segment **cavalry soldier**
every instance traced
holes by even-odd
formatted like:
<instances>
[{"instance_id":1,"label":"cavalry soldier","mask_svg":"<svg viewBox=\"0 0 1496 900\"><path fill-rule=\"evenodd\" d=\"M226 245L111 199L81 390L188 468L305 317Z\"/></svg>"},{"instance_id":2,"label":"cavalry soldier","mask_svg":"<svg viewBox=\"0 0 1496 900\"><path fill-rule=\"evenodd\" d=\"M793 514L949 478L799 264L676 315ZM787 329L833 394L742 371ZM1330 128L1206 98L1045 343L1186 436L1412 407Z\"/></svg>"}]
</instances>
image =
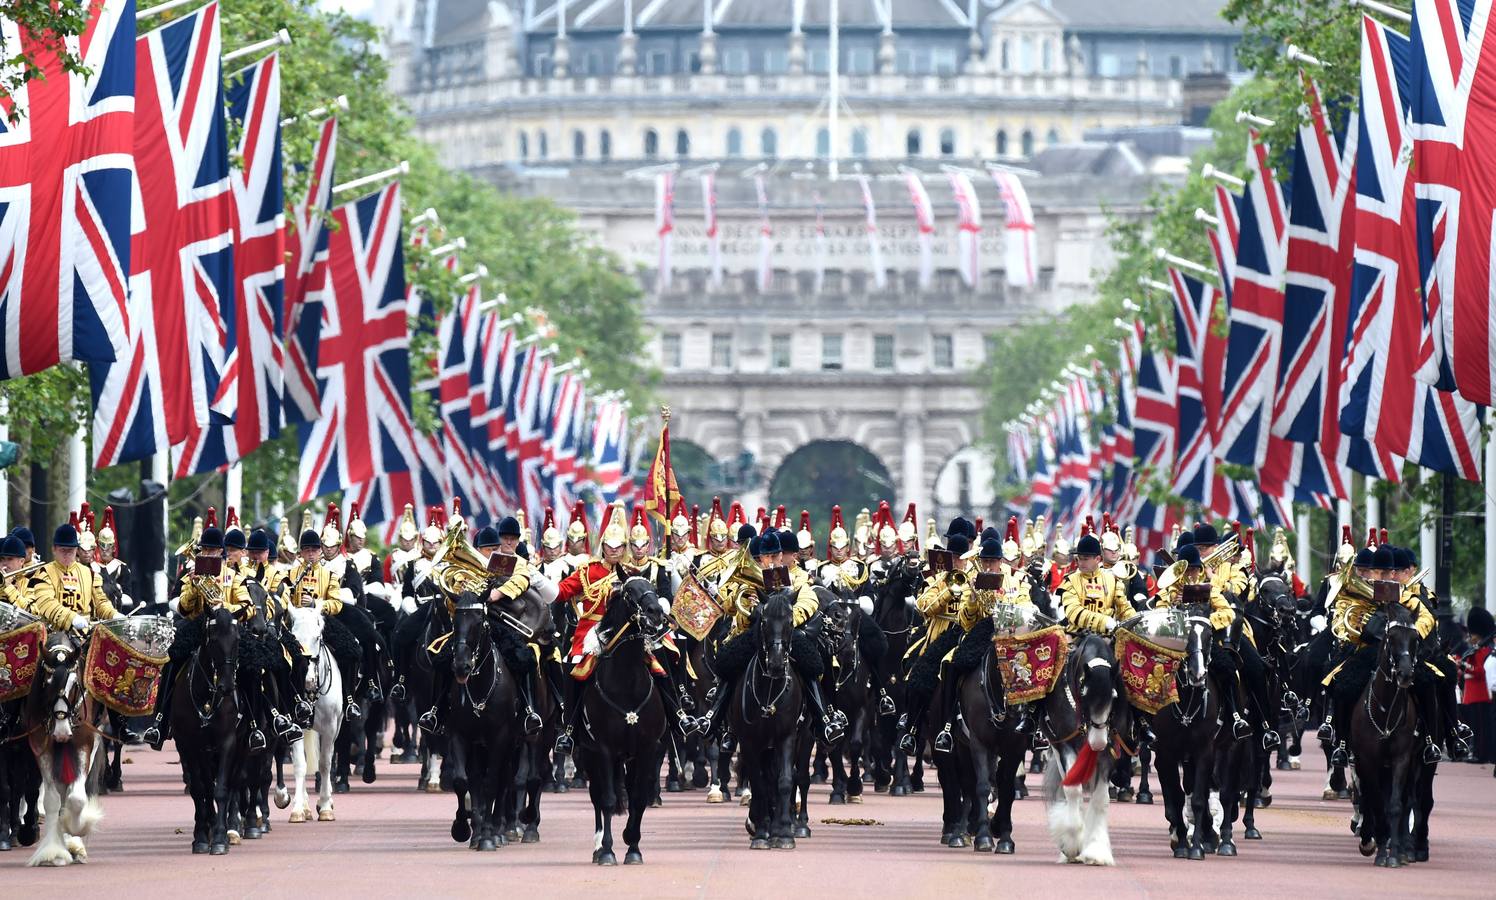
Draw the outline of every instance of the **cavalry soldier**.
<instances>
[{"instance_id":1,"label":"cavalry soldier","mask_svg":"<svg viewBox=\"0 0 1496 900\"><path fill-rule=\"evenodd\" d=\"M815 558L815 537L811 529L810 514L808 510L802 510L800 516L800 529L796 536L800 548L797 562L800 568L811 573L816 572L820 564Z\"/></svg>"},{"instance_id":2,"label":"cavalry soldier","mask_svg":"<svg viewBox=\"0 0 1496 900\"><path fill-rule=\"evenodd\" d=\"M344 687L351 696L361 693L372 703L384 699L379 674L383 644L371 614L361 607L366 601L364 583L360 571L343 549L343 536L340 529L339 510L330 502L321 535L324 570L328 572L341 600L340 610L334 614L358 642L360 666L356 677L362 679ZM348 710L347 717L352 720L363 715L360 706L355 702Z\"/></svg>"},{"instance_id":3,"label":"cavalry soldier","mask_svg":"<svg viewBox=\"0 0 1496 900\"><path fill-rule=\"evenodd\" d=\"M361 518L358 503L354 502L350 507L349 520L345 536L345 554L359 574L367 594L374 585L381 585L384 581L384 568L378 556L367 547L367 526Z\"/></svg>"},{"instance_id":4,"label":"cavalry soldier","mask_svg":"<svg viewBox=\"0 0 1496 900\"><path fill-rule=\"evenodd\" d=\"M896 535L900 552L913 555L920 555L920 549L916 506L912 501L908 506L905 518L898 527ZM976 530L981 531L978 526Z\"/></svg>"},{"instance_id":5,"label":"cavalry soldier","mask_svg":"<svg viewBox=\"0 0 1496 900\"><path fill-rule=\"evenodd\" d=\"M1087 632L1110 634L1119 622L1135 615L1135 611L1127 598L1124 585L1112 572L1101 569L1101 544L1094 535L1088 534L1081 537L1075 547L1075 570L1064 577L1058 591L1066 622L1066 630L1072 634ZM1056 540L1057 550L1061 542Z\"/></svg>"},{"instance_id":6,"label":"cavalry soldier","mask_svg":"<svg viewBox=\"0 0 1496 900\"><path fill-rule=\"evenodd\" d=\"M356 638L348 627L342 614L345 608L341 591L334 576L324 564L324 537L311 529L305 529L299 539L299 554L287 577L286 604L291 607L315 609L324 615L324 640L339 669L344 689L345 718L354 718L360 713L353 697L361 651Z\"/></svg>"},{"instance_id":7,"label":"cavalry soldier","mask_svg":"<svg viewBox=\"0 0 1496 900\"><path fill-rule=\"evenodd\" d=\"M786 550L782 543L786 535L793 540L793 533L771 530L755 538L750 550L760 561L761 569L783 568L788 576L793 597L793 632L790 651L791 661L804 684L805 698L826 742L834 743L845 734L846 722L844 714L826 705L819 684L825 666L818 643L823 620L819 614L819 601L805 572L793 565L798 553L798 541ZM719 651L716 660L718 683L708 695L712 706L698 724L707 733L724 713L738 679L745 673L754 651L753 636L748 632L752 611L758 601L756 589L750 585L736 596L736 615L732 634Z\"/></svg>"},{"instance_id":8,"label":"cavalry soldier","mask_svg":"<svg viewBox=\"0 0 1496 900\"><path fill-rule=\"evenodd\" d=\"M727 556L736 550L731 541L728 524L722 515L720 497L714 497L707 523L707 545L704 551L698 554L695 561L698 571L709 563Z\"/></svg>"},{"instance_id":9,"label":"cavalry soldier","mask_svg":"<svg viewBox=\"0 0 1496 900\"><path fill-rule=\"evenodd\" d=\"M1390 581L1397 564L1391 548L1385 545L1374 550L1368 547L1358 551L1352 561L1353 578L1347 570L1332 588L1330 623L1331 631L1341 643L1340 652L1346 659L1323 680L1333 691L1333 715L1327 717L1319 732L1320 739L1336 744L1331 756L1332 766L1349 763L1345 735L1336 735L1333 721L1349 721L1351 705L1359 700L1375 670L1379 645L1386 633L1387 617L1374 601L1378 582ZM1416 592L1395 582L1397 602L1415 614L1414 627L1420 639L1425 639L1434 631L1435 619Z\"/></svg>"},{"instance_id":10,"label":"cavalry soldier","mask_svg":"<svg viewBox=\"0 0 1496 900\"><path fill-rule=\"evenodd\" d=\"M1278 706L1266 695L1267 679L1266 666L1257 649L1250 625L1242 618L1240 622L1241 639L1237 641L1234 628L1228 632L1221 646L1238 659L1242 685L1246 691L1251 714L1261 724L1263 748L1270 751L1281 743L1281 738L1272 727L1270 717ZM1199 523L1192 532L1193 545L1203 563L1209 582L1219 590L1240 618L1242 605L1248 600L1252 584L1232 554L1216 552L1220 543L1216 529L1208 523ZM1250 724L1238 715L1232 722L1233 737L1240 739L1250 732Z\"/></svg>"},{"instance_id":11,"label":"cavalry soldier","mask_svg":"<svg viewBox=\"0 0 1496 900\"><path fill-rule=\"evenodd\" d=\"M118 555L119 549L113 508L107 505L104 511L102 524L96 535L97 545L97 558L101 569L108 574L121 589L120 599L117 605L120 610L128 610L134 606L134 598L129 594L128 589L132 582L132 576L128 565Z\"/></svg>"},{"instance_id":12,"label":"cavalry soldier","mask_svg":"<svg viewBox=\"0 0 1496 900\"><path fill-rule=\"evenodd\" d=\"M1153 604L1155 608L1180 608L1203 599L1209 603L1208 619L1217 644L1223 651L1210 655L1210 672L1220 690L1218 699L1222 720L1229 719L1234 737L1238 740L1250 732L1250 726L1237 707L1237 690L1238 678L1232 630L1237 614L1218 585L1211 582L1204 569L1199 546L1195 544L1187 544L1178 548L1174 565L1165 577Z\"/></svg>"},{"instance_id":13,"label":"cavalry soldier","mask_svg":"<svg viewBox=\"0 0 1496 900\"><path fill-rule=\"evenodd\" d=\"M78 531L72 524L64 523L55 530L53 540L53 560L30 575L25 591L32 605L29 611L46 621L51 630L62 633L87 631L91 620L106 620L116 618L119 614L103 593L101 584L91 568L78 560Z\"/></svg>"},{"instance_id":14,"label":"cavalry soldier","mask_svg":"<svg viewBox=\"0 0 1496 900\"><path fill-rule=\"evenodd\" d=\"M417 545L419 534L412 505L406 503L396 533L397 547L387 555L384 564L384 581L388 584L402 584L415 561L422 557L422 551Z\"/></svg>"},{"instance_id":15,"label":"cavalry soldier","mask_svg":"<svg viewBox=\"0 0 1496 900\"><path fill-rule=\"evenodd\" d=\"M540 561L536 568L553 582L558 583L576 569L576 563L564 552L567 540L556 526L553 511L548 507L545 512L540 541Z\"/></svg>"},{"instance_id":16,"label":"cavalry soldier","mask_svg":"<svg viewBox=\"0 0 1496 900\"><path fill-rule=\"evenodd\" d=\"M576 612L577 622L568 659L574 681L584 683L591 677L596 658L603 650L595 628L603 618L623 564L628 538L624 528L622 509L614 508L607 519L599 540L599 555L572 573L559 584L556 603L577 603ZM651 659L651 673L655 678L668 714L687 735L697 726L680 707L676 692L670 684L666 669L658 660ZM578 686L573 695L567 698L563 727L555 742L555 753L571 753L574 748L573 732L580 719L582 686Z\"/></svg>"},{"instance_id":17,"label":"cavalry soldier","mask_svg":"<svg viewBox=\"0 0 1496 900\"><path fill-rule=\"evenodd\" d=\"M677 581L694 569L697 552L691 539L693 528L692 520L687 514L684 499L678 499L670 522L668 539L670 543L669 567L673 572Z\"/></svg>"},{"instance_id":18,"label":"cavalry soldier","mask_svg":"<svg viewBox=\"0 0 1496 900\"><path fill-rule=\"evenodd\" d=\"M10 533L21 540L26 551L25 564L30 565L40 561L36 551L36 542L32 532L27 526L21 525L15 527Z\"/></svg>"},{"instance_id":19,"label":"cavalry soldier","mask_svg":"<svg viewBox=\"0 0 1496 900\"><path fill-rule=\"evenodd\" d=\"M627 573L648 578L656 584L657 569L662 561L654 555L653 535L646 522L645 513L643 507L635 507L632 523L629 533L629 555L622 565Z\"/></svg>"},{"instance_id":20,"label":"cavalry soldier","mask_svg":"<svg viewBox=\"0 0 1496 900\"><path fill-rule=\"evenodd\" d=\"M1474 732L1458 717L1458 665L1446 648L1437 645L1437 634L1428 647L1428 663L1438 673L1436 678L1415 679L1416 702L1425 725L1422 731L1426 735L1423 756L1425 763L1431 764L1440 758L1434 725L1440 725L1452 760L1460 761L1469 757ZM1430 615L1437 615L1438 601L1435 593L1417 578L1418 559L1410 548L1391 547L1394 563L1391 578L1404 586L1404 594L1411 594Z\"/></svg>"},{"instance_id":21,"label":"cavalry soldier","mask_svg":"<svg viewBox=\"0 0 1496 900\"><path fill-rule=\"evenodd\" d=\"M1114 530L1104 528L1100 541L1103 568L1110 570L1124 586L1129 601L1136 607L1143 607L1151 593L1145 577L1134 563L1124 558L1124 543L1120 535Z\"/></svg>"},{"instance_id":22,"label":"cavalry soldier","mask_svg":"<svg viewBox=\"0 0 1496 900\"><path fill-rule=\"evenodd\" d=\"M946 656L956 648L963 633L956 623L959 609L968 589L969 578L964 557L970 551L974 525L959 516L947 528L944 550L929 554L930 572L916 601L916 607L925 620L925 634L909 648L908 654L917 656L907 679L908 707L899 746L904 753L917 753L919 727L939 686L941 666ZM954 746L948 721L933 741L936 752L948 752Z\"/></svg>"},{"instance_id":23,"label":"cavalry soldier","mask_svg":"<svg viewBox=\"0 0 1496 900\"><path fill-rule=\"evenodd\" d=\"M1006 540L1000 543L994 538L983 541L971 585L958 610L957 621L963 633L957 649L952 656L952 670L959 676L966 676L980 665L993 638L992 615L997 603L1021 606L1035 606L1036 585L1021 564L1021 546L1017 539L1017 520L1014 516L1010 521ZM1036 716L1030 715L1028 703L1016 705L1016 729L1021 733L1029 734L1035 730ZM947 724L954 718L957 695L952 690L946 718ZM986 587L984 583L993 578L997 581L996 587Z\"/></svg>"},{"instance_id":24,"label":"cavalry soldier","mask_svg":"<svg viewBox=\"0 0 1496 900\"><path fill-rule=\"evenodd\" d=\"M586 509L584 501L578 501L573 508L566 533L566 558L573 571L590 561L589 531L586 520Z\"/></svg>"}]
</instances>

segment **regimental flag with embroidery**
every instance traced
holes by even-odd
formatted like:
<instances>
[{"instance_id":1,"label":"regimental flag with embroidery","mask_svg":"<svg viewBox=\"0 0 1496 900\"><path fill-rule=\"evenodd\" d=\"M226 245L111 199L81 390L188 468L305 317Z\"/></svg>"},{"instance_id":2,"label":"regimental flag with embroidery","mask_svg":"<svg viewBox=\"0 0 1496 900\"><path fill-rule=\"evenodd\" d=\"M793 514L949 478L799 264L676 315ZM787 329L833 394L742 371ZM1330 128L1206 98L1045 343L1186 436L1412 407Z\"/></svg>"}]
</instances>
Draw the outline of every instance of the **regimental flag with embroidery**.
<instances>
[{"instance_id":1,"label":"regimental flag with embroidery","mask_svg":"<svg viewBox=\"0 0 1496 900\"><path fill-rule=\"evenodd\" d=\"M131 269L131 204L135 186L133 150L136 79L134 50L135 6L133 0L96 1L89 9L87 25L81 37L64 39L68 49L82 58L87 73L65 73L50 36L32 34L0 15L0 45L7 55L23 51L44 76L29 79L0 104L0 351L0 379L32 374L71 360L106 363L125 357L130 348L127 286Z\"/></svg>"},{"instance_id":2,"label":"regimental flag with embroidery","mask_svg":"<svg viewBox=\"0 0 1496 900\"><path fill-rule=\"evenodd\" d=\"M1479 439L1480 423L1475 405L1452 393L1440 391L1415 379L1423 328L1419 291L1414 170L1423 167L1408 127L1408 76L1412 65L1409 39L1365 16L1363 24L1362 106L1364 122L1357 183L1355 269L1350 320L1353 334L1346 351L1347 395L1339 423L1347 433L1371 439L1377 446L1423 466L1473 480L1480 479ZM1475 216L1475 210L1456 208L1449 214Z\"/></svg>"},{"instance_id":3,"label":"regimental flag with embroidery","mask_svg":"<svg viewBox=\"0 0 1496 900\"><path fill-rule=\"evenodd\" d=\"M662 426L658 445L645 480L643 501L645 509L662 524L667 524L672 504L681 497L671 462L668 418Z\"/></svg>"},{"instance_id":4,"label":"regimental flag with embroidery","mask_svg":"<svg viewBox=\"0 0 1496 900\"><path fill-rule=\"evenodd\" d=\"M410 464L397 442L408 427L396 413L410 408L409 332L406 311L400 189L398 182L334 210L334 225L329 248L329 272L318 368L318 394L322 399L319 418L302 426L300 438L299 503L348 489Z\"/></svg>"},{"instance_id":5,"label":"regimental flag with embroidery","mask_svg":"<svg viewBox=\"0 0 1496 900\"><path fill-rule=\"evenodd\" d=\"M132 342L129 351L111 364L93 364L91 374L94 409L94 462L97 468L147 457L187 438L192 429L206 425L228 350L228 318L234 316L234 221L221 71L218 3L212 3L135 39L137 91L134 145L144 230L134 235L130 258L129 300Z\"/></svg>"},{"instance_id":6,"label":"regimental flag with embroidery","mask_svg":"<svg viewBox=\"0 0 1496 900\"><path fill-rule=\"evenodd\" d=\"M213 408L233 423L193 429L185 443L175 448L177 477L213 471L237 460L280 434L284 359L282 336L285 225L280 130L280 82L278 54L272 54L230 77L227 97L228 113L238 125L240 135L236 155L243 167L233 170L231 184L237 227L234 249L235 286L235 315L225 318L229 351Z\"/></svg>"}]
</instances>

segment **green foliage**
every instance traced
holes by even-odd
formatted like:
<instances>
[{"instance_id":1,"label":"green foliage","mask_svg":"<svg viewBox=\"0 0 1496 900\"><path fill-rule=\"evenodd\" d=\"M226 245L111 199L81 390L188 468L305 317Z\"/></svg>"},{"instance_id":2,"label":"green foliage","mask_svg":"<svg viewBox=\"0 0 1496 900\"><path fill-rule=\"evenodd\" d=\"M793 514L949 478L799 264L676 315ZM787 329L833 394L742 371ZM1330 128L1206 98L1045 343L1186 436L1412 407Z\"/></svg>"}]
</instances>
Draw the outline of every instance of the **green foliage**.
<instances>
[{"instance_id":1,"label":"green foliage","mask_svg":"<svg viewBox=\"0 0 1496 900\"><path fill-rule=\"evenodd\" d=\"M0 32L0 110L13 125L25 115L13 102L13 96L26 82L36 79L45 79L44 70L54 58L59 62L63 73L87 73L88 69L68 39L80 36L87 26L89 4L76 0L7 0L0 11L4 18L16 23L19 33L24 34L19 46L6 42L4 34Z\"/></svg>"},{"instance_id":2,"label":"green foliage","mask_svg":"<svg viewBox=\"0 0 1496 900\"><path fill-rule=\"evenodd\" d=\"M379 52L376 28L342 13L325 11L313 0L222 0L222 44L227 52L288 30L294 43L280 50L283 117L296 117L283 131L287 204L306 192L306 176L294 167L309 160L322 124L301 114L346 95L349 110L338 113L337 179L342 182L387 169L402 159L410 163L410 173L401 179L406 219L429 207L437 210L440 220L427 247L465 237L456 273L436 264L424 251L406 248L407 278L438 312L447 311L466 289L457 278L484 265L488 273L479 285L484 300L506 295L510 312L526 312L523 329L543 330L559 349L557 362L581 356L595 391L620 390L639 408L646 408L657 374L637 351L644 339L639 287L619 259L581 236L570 213L547 201L505 196L490 184L442 167L433 149L416 138L401 102L385 89L387 64ZM91 418L87 378L79 368L66 366L0 384L0 396L8 400L11 437L23 446L23 462L50 462L55 450ZM276 502L294 505L298 452L293 432L249 455L244 462L246 506L258 495L262 511ZM198 506L222 505L223 475L177 480L171 486L173 504L186 503L173 529L184 529ZM54 12L50 0L12 0L5 9L7 17L30 16L22 23L55 22L61 33L77 33L83 21L78 3L63 3ZM425 371L435 357L434 322L424 321L413 328L412 372ZM139 467L133 464L91 475L90 494L100 496L116 486L138 487ZM438 423L428 398L418 391L415 414L418 427L432 432ZM139 22L141 34L194 10L191 5ZM0 80L0 104L11 81Z\"/></svg>"}]
</instances>

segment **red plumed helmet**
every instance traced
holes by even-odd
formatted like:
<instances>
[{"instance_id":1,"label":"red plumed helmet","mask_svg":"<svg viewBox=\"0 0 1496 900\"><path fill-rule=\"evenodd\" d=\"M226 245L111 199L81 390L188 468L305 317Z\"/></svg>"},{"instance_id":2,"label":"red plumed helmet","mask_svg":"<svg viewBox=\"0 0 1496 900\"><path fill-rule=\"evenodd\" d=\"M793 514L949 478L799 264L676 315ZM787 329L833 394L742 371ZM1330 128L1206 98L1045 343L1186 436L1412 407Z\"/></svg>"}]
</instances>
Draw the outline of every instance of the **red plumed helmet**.
<instances>
[{"instance_id":1,"label":"red plumed helmet","mask_svg":"<svg viewBox=\"0 0 1496 900\"><path fill-rule=\"evenodd\" d=\"M726 522L722 509L720 496L714 496L712 502L711 509L709 515L709 520L716 519L722 519Z\"/></svg>"},{"instance_id":2,"label":"red plumed helmet","mask_svg":"<svg viewBox=\"0 0 1496 900\"><path fill-rule=\"evenodd\" d=\"M809 510L802 509L800 516L800 531L811 531L811 522Z\"/></svg>"},{"instance_id":3,"label":"red plumed helmet","mask_svg":"<svg viewBox=\"0 0 1496 900\"><path fill-rule=\"evenodd\" d=\"M324 527L330 525L341 530L340 514L337 506L335 502L329 502L324 523Z\"/></svg>"},{"instance_id":4,"label":"red plumed helmet","mask_svg":"<svg viewBox=\"0 0 1496 900\"><path fill-rule=\"evenodd\" d=\"M240 526L240 520L235 507L231 505L227 507L225 519L225 529L231 529Z\"/></svg>"},{"instance_id":5,"label":"red plumed helmet","mask_svg":"<svg viewBox=\"0 0 1496 900\"><path fill-rule=\"evenodd\" d=\"M217 513L216 508L210 506L208 509L204 518L204 528L217 527Z\"/></svg>"},{"instance_id":6,"label":"red plumed helmet","mask_svg":"<svg viewBox=\"0 0 1496 900\"><path fill-rule=\"evenodd\" d=\"M1378 545L1378 534L1376 528L1368 528L1367 548L1375 549Z\"/></svg>"},{"instance_id":7,"label":"red plumed helmet","mask_svg":"<svg viewBox=\"0 0 1496 900\"><path fill-rule=\"evenodd\" d=\"M1342 526L1342 544L1352 544L1352 533L1351 526L1347 524Z\"/></svg>"},{"instance_id":8,"label":"red plumed helmet","mask_svg":"<svg viewBox=\"0 0 1496 900\"><path fill-rule=\"evenodd\" d=\"M743 508L740 502L734 501L731 506L729 515L727 520L730 527L747 524L746 516Z\"/></svg>"},{"instance_id":9,"label":"red plumed helmet","mask_svg":"<svg viewBox=\"0 0 1496 900\"><path fill-rule=\"evenodd\" d=\"M830 529L844 528L844 524L840 505L834 505L831 510L830 525Z\"/></svg>"},{"instance_id":10,"label":"red plumed helmet","mask_svg":"<svg viewBox=\"0 0 1496 900\"><path fill-rule=\"evenodd\" d=\"M1019 538L1019 523L1016 516L1011 516L1008 523L1005 538L1006 541L1018 542Z\"/></svg>"},{"instance_id":11,"label":"red plumed helmet","mask_svg":"<svg viewBox=\"0 0 1496 900\"><path fill-rule=\"evenodd\" d=\"M787 512L785 505L779 504L776 509L773 525L775 529L782 529L786 528L788 523Z\"/></svg>"},{"instance_id":12,"label":"red plumed helmet","mask_svg":"<svg viewBox=\"0 0 1496 900\"><path fill-rule=\"evenodd\" d=\"M1379 544L1387 544L1389 541L1389 533L1387 528L1384 527L1380 529L1379 538Z\"/></svg>"}]
</instances>

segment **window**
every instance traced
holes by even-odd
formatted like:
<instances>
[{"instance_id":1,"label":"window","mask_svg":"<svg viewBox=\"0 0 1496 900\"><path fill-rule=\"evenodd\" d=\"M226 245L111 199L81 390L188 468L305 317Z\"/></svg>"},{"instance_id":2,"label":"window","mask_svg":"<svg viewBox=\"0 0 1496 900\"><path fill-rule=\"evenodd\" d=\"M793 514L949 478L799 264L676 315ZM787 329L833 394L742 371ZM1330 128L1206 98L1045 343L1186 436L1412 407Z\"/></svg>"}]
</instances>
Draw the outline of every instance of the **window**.
<instances>
[{"instance_id":1,"label":"window","mask_svg":"<svg viewBox=\"0 0 1496 900\"><path fill-rule=\"evenodd\" d=\"M678 129L675 141L675 151L678 158L688 158L690 154L690 141L688 133L685 129Z\"/></svg>"},{"instance_id":2,"label":"window","mask_svg":"<svg viewBox=\"0 0 1496 900\"><path fill-rule=\"evenodd\" d=\"M1171 77L1178 78L1183 74L1183 66L1181 57L1177 55L1171 55L1169 59L1169 68Z\"/></svg>"},{"instance_id":3,"label":"window","mask_svg":"<svg viewBox=\"0 0 1496 900\"><path fill-rule=\"evenodd\" d=\"M772 369L781 370L789 369L791 364L791 334L775 334L771 336L770 363Z\"/></svg>"},{"instance_id":4,"label":"window","mask_svg":"<svg viewBox=\"0 0 1496 900\"><path fill-rule=\"evenodd\" d=\"M918 128L912 128L907 132L906 139L906 155L910 157L918 157L921 152L921 135Z\"/></svg>"},{"instance_id":5,"label":"window","mask_svg":"<svg viewBox=\"0 0 1496 900\"><path fill-rule=\"evenodd\" d=\"M782 74L788 70L788 57L786 48L769 48L764 51L763 62L763 74Z\"/></svg>"},{"instance_id":6,"label":"window","mask_svg":"<svg viewBox=\"0 0 1496 900\"><path fill-rule=\"evenodd\" d=\"M1033 51L1033 39L1027 35L1019 39L1019 52L1018 67L1020 72L1025 74L1033 71L1034 66Z\"/></svg>"},{"instance_id":7,"label":"window","mask_svg":"<svg viewBox=\"0 0 1496 900\"><path fill-rule=\"evenodd\" d=\"M859 75L873 74L874 69L874 50L869 47L853 47L847 57L846 74Z\"/></svg>"},{"instance_id":8,"label":"window","mask_svg":"<svg viewBox=\"0 0 1496 900\"><path fill-rule=\"evenodd\" d=\"M549 52L539 52L534 55L532 71L535 77L549 78L552 73L552 64Z\"/></svg>"},{"instance_id":9,"label":"window","mask_svg":"<svg viewBox=\"0 0 1496 900\"><path fill-rule=\"evenodd\" d=\"M808 71L814 74L827 74L829 71L829 50L825 48L815 48L809 51Z\"/></svg>"},{"instance_id":10,"label":"window","mask_svg":"<svg viewBox=\"0 0 1496 900\"><path fill-rule=\"evenodd\" d=\"M831 154L830 139L830 131L826 128L819 128L816 134L816 154L817 158L824 159L829 158Z\"/></svg>"},{"instance_id":11,"label":"window","mask_svg":"<svg viewBox=\"0 0 1496 900\"><path fill-rule=\"evenodd\" d=\"M839 370L843 368L843 335L839 333L823 333L822 338L822 370Z\"/></svg>"},{"instance_id":12,"label":"window","mask_svg":"<svg viewBox=\"0 0 1496 900\"><path fill-rule=\"evenodd\" d=\"M682 357L681 334L673 332L662 333L661 340L661 365L667 369L680 369L682 364Z\"/></svg>"},{"instance_id":13,"label":"window","mask_svg":"<svg viewBox=\"0 0 1496 900\"><path fill-rule=\"evenodd\" d=\"M701 61L699 51L690 51L687 56L687 70L691 73L700 73L701 69Z\"/></svg>"},{"instance_id":14,"label":"window","mask_svg":"<svg viewBox=\"0 0 1496 900\"><path fill-rule=\"evenodd\" d=\"M546 132L540 131L537 136L537 154L539 159L544 160L548 159L548 136Z\"/></svg>"},{"instance_id":15,"label":"window","mask_svg":"<svg viewBox=\"0 0 1496 900\"><path fill-rule=\"evenodd\" d=\"M851 147L851 155L853 158L864 159L868 157L868 138L866 128L858 127L852 132Z\"/></svg>"},{"instance_id":16,"label":"window","mask_svg":"<svg viewBox=\"0 0 1496 900\"><path fill-rule=\"evenodd\" d=\"M731 75L743 75L749 73L750 63L750 57L747 48L729 48L723 51L721 69L724 74Z\"/></svg>"},{"instance_id":17,"label":"window","mask_svg":"<svg viewBox=\"0 0 1496 900\"><path fill-rule=\"evenodd\" d=\"M578 74L584 76L590 76L599 75L603 73L602 61L600 55L595 51L588 51L581 61L581 65Z\"/></svg>"},{"instance_id":18,"label":"window","mask_svg":"<svg viewBox=\"0 0 1496 900\"><path fill-rule=\"evenodd\" d=\"M1000 157L1008 155L1008 137L1005 130L999 129L996 134L996 154Z\"/></svg>"},{"instance_id":19,"label":"window","mask_svg":"<svg viewBox=\"0 0 1496 900\"><path fill-rule=\"evenodd\" d=\"M890 334L875 334L874 338L873 353L873 366L875 370L887 371L894 369L894 336Z\"/></svg>"},{"instance_id":20,"label":"window","mask_svg":"<svg viewBox=\"0 0 1496 900\"><path fill-rule=\"evenodd\" d=\"M1011 68L1010 49L1010 40L1005 38L1001 41L1000 48L1000 69L1005 72Z\"/></svg>"},{"instance_id":21,"label":"window","mask_svg":"<svg viewBox=\"0 0 1496 900\"><path fill-rule=\"evenodd\" d=\"M1042 42L1042 61L1041 65L1044 72L1051 72L1053 69L1053 41L1047 39Z\"/></svg>"},{"instance_id":22,"label":"window","mask_svg":"<svg viewBox=\"0 0 1496 900\"><path fill-rule=\"evenodd\" d=\"M646 129L644 133L643 142L643 149L644 157L648 159L653 159L658 156L659 148L659 141L657 132L653 129Z\"/></svg>"},{"instance_id":23,"label":"window","mask_svg":"<svg viewBox=\"0 0 1496 900\"><path fill-rule=\"evenodd\" d=\"M529 143L527 134L521 132L518 136L518 146L520 158L523 161L528 160L529 154Z\"/></svg>"},{"instance_id":24,"label":"window","mask_svg":"<svg viewBox=\"0 0 1496 900\"><path fill-rule=\"evenodd\" d=\"M943 157L953 157L956 152L956 141L954 129L946 128L941 130L939 135L940 147L940 152Z\"/></svg>"},{"instance_id":25,"label":"window","mask_svg":"<svg viewBox=\"0 0 1496 900\"><path fill-rule=\"evenodd\" d=\"M611 136L608 130L605 129L600 132L599 139L599 158L604 161L611 159Z\"/></svg>"},{"instance_id":26,"label":"window","mask_svg":"<svg viewBox=\"0 0 1496 900\"><path fill-rule=\"evenodd\" d=\"M948 47L937 47L930 50L932 72L937 75L950 76L957 74L958 68L956 48Z\"/></svg>"},{"instance_id":27,"label":"window","mask_svg":"<svg viewBox=\"0 0 1496 900\"><path fill-rule=\"evenodd\" d=\"M899 74L911 75L924 74L921 64L921 55L917 53L915 48L909 47L899 47L896 53L896 67Z\"/></svg>"},{"instance_id":28,"label":"window","mask_svg":"<svg viewBox=\"0 0 1496 900\"><path fill-rule=\"evenodd\" d=\"M777 158L777 133L773 128L767 127L762 130L760 138L761 151L760 155L765 158Z\"/></svg>"},{"instance_id":29,"label":"window","mask_svg":"<svg viewBox=\"0 0 1496 900\"><path fill-rule=\"evenodd\" d=\"M953 368L953 339L951 334L933 334L932 339L932 368L939 370L949 370Z\"/></svg>"},{"instance_id":30,"label":"window","mask_svg":"<svg viewBox=\"0 0 1496 900\"><path fill-rule=\"evenodd\" d=\"M1029 157L1033 155L1034 149L1034 137L1032 131L1027 129L1022 132L1021 139L1021 154L1025 157Z\"/></svg>"},{"instance_id":31,"label":"window","mask_svg":"<svg viewBox=\"0 0 1496 900\"><path fill-rule=\"evenodd\" d=\"M732 352L732 334L727 332L714 332L711 337L711 364L714 369L730 369L733 363Z\"/></svg>"},{"instance_id":32,"label":"window","mask_svg":"<svg viewBox=\"0 0 1496 900\"><path fill-rule=\"evenodd\" d=\"M1056 128L1050 128L1046 135L1046 146L1054 146L1058 144L1060 140L1060 136Z\"/></svg>"},{"instance_id":33,"label":"window","mask_svg":"<svg viewBox=\"0 0 1496 900\"><path fill-rule=\"evenodd\" d=\"M726 155L729 157L741 157L743 153L743 147L742 134L739 128L733 127L728 130L726 140Z\"/></svg>"},{"instance_id":34,"label":"window","mask_svg":"<svg viewBox=\"0 0 1496 900\"><path fill-rule=\"evenodd\" d=\"M645 73L652 75L661 75L669 73L671 56L670 52L666 50L651 50L646 57Z\"/></svg>"},{"instance_id":35,"label":"window","mask_svg":"<svg viewBox=\"0 0 1496 900\"><path fill-rule=\"evenodd\" d=\"M573 132L572 151L574 159L580 160L585 158L585 137L582 131L578 130Z\"/></svg>"}]
</instances>

